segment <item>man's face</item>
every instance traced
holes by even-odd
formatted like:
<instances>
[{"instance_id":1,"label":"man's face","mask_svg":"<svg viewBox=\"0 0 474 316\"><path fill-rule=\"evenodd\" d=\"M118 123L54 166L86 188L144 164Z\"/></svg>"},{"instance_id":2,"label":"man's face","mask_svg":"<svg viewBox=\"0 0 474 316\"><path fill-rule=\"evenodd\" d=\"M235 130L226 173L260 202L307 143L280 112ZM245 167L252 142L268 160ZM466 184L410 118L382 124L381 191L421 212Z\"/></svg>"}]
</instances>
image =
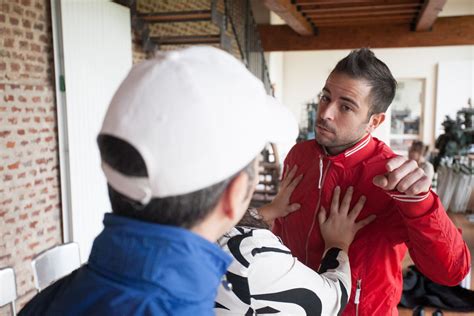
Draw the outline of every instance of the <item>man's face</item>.
<instances>
[{"instance_id":1,"label":"man's face","mask_svg":"<svg viewBox=\"0 0 474 316\"><path fill-rule=\"evenodd\" d=\"M336 73L332 73L328 78L322 92L318 108L315 130L316 130L316 139L319 144L326 147L329 153L336 154L343 151L358 141L368 132L369 120L370 98L371 87L364 79L353 79L344 74Z\"/></svg>"}]
</instances>

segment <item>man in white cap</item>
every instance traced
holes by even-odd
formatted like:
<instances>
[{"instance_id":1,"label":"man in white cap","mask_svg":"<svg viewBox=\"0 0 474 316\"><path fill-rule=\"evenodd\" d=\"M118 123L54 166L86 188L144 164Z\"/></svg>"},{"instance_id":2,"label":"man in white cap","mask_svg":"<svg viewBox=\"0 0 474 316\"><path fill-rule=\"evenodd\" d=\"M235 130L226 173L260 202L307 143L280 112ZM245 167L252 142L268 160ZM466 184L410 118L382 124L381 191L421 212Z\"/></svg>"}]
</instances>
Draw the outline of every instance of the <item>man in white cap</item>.
<instances>
[{"instance_id":1,"label":"man in white cap","mask_svg":"<svg viewBox=\"0 0 474 316\"><path fill-rule=\"evenodd\" d=\"M113 213L105 215L104 228L95 241L87 264L42 291L22 310L21 315L131 315L138 314L161 315L212 315L217 288L232 259L225 253L214 242L237 223L246 211L256 183L256 157L268 141L293 141L297 134L297 125L288 110L267 96L262 83L247 70L242 63L223 51L208 47L196 47L165 54L134 67L119 88L111 102L98 139L102 160L102 168L107 179Z\"/></svg>"}]
</instances>

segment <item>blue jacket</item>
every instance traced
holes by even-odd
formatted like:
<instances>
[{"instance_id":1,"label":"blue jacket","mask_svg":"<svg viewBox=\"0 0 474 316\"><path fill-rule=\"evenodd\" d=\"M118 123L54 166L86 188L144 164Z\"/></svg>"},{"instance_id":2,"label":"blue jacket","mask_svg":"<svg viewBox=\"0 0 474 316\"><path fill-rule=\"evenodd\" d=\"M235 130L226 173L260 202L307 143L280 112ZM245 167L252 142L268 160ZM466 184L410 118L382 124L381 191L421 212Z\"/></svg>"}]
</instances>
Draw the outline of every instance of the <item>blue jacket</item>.
<instances>
[{"instance_id":1,"label":"blue jacket","mask_svg":"<svg viewBox=\"0 0 474 316\"><path fill-rule=\"evenodd\" d=\"M104 229L95 240L88 263L42 291L23 308L19 315L193 315L213 315L214 302L218 286L232 259L216 245L187 230L175 227L143 222L107 213L104 219Z\"/></svg>"}]
</instances>

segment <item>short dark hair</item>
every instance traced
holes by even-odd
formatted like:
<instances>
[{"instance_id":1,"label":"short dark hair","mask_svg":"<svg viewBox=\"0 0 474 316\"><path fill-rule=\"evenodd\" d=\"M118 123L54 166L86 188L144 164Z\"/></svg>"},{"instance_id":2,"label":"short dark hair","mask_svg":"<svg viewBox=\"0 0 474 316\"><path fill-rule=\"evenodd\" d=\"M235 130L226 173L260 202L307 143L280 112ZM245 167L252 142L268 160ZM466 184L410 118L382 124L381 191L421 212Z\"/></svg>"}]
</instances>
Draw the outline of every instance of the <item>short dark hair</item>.
<instances>
[{"instance_id":1,"label":"short dark hair","mask_svg":"<svg viewBox=\"0 0 474 316\"><path fill-rule=\"evenodd\" d=\"M250 178L254 177L256 171L252 162L235 175L218 183L203 189L197 191L182 195L163 198L153 198L147 205L143 205L138 202L131 199L118 192L108 185L108 191L113 213L119 215L150 222L181 227L189 229L197 224L205 218L215 207L228 185L236 175L243 171L247 173ZM144 177L148 176L147 170L145 162L139 152L131 145L127 142L111 135L101 134L97 140L102 160L115 170L125 175L140 177ZM250 194L251 186L248 188Z\"/></svg>"},{"instance_id":2,"label":"short dark hair","mask_svg":"<svg viewBox=\"0 0 474 316\"><path fill-rule=\"evenodd\" d=\"M350 54L338 62L332 72L345 74L354 79L365 79L371 87L370 98L371 96L371 105L369 111L369 115L386 112L389 106L394 99L397 85L397 83L387 65L376 57L374 53L369 48L362 48L357 50L353 50Z\"/></svg>"}]
</instances>

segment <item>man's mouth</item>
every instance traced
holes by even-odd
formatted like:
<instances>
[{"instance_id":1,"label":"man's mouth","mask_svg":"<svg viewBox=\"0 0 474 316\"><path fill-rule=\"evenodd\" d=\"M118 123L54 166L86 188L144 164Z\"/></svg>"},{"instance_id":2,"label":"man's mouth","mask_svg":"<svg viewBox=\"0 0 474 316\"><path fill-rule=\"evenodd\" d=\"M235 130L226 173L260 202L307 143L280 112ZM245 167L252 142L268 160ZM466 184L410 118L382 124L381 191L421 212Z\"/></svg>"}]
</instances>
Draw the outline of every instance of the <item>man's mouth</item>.
<instances>
[{"instance_id":1,"label":"man's mouth","mask_svg":"<svg viewBox=\"0 0 474 316\"><path fill-rule=\"evenodd\" d=\"M317 129L319 129L325 132L329 133L333 133L332 131L325 127L319 124L316 125Z\"/></svg>"}]
</instances>

